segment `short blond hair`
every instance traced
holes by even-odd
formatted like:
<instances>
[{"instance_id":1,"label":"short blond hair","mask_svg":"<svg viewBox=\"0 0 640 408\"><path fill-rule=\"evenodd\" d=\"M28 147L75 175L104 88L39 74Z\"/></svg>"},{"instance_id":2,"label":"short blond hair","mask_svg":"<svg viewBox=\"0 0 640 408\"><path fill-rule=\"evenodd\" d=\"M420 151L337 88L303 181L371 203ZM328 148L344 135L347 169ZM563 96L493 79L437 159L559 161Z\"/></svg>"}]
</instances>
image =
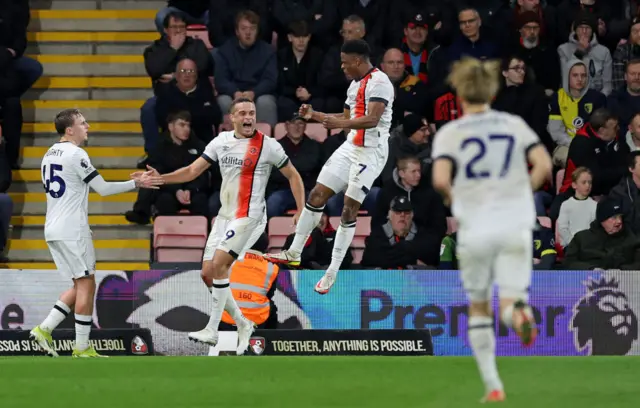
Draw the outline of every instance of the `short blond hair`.
<instances>
[{"instance_id":1,"label":"short blond hair","mask_svg":"<svg viewBox=\"0 0 640 408\"><path fill-rule=\"evenodd\" d=\"M463 59L454 63L451 72L446 80L453 88L461 99L472 104L483 104L490 103L498 91L500 86L499 78L500 68L500 62L492 60L490 61L483 61L470 57L464 57Z\"/></svg>"}]
</instances>

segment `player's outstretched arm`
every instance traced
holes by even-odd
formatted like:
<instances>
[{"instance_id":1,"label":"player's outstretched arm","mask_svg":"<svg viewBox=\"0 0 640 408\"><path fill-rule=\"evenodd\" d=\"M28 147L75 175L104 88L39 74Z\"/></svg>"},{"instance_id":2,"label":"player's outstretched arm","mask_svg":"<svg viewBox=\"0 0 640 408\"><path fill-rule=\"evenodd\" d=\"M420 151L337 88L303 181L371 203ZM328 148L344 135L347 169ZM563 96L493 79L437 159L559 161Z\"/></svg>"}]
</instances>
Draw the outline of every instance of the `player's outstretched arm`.
<instances>
[{"instance_id":1,"label":"player's outstretched arm","mask_svg":"<svg viewBox=\"0 0 640 408\"><path fill-rule=\"evenodd\" d=\"M451 206L452 177L453 167L453 163L451 159L443 157L437 158L433 164L432 173L432 180L434 189L442 195L445 206Z\"/></svg>"},{"instance_id":2,"label":"player's outstretched arm","mask_svg":"<svg viewBox=\"0 0 640 408\"><path fill-rule=\"evenodd\" d=\"M341 113L332 114L316 111L310 105L306 104L302 104L299 110L299 115L307 120L313 120L317 122L323 123L326 118L329 117L340 119L348 119L350 116L350 110L346 109Z\"/></svg>"},{"instance_id":3,"label":"player's outstretched arm","mask_svg":"<svg viewBox=\"0 0 640 408\"><path fill-rule=\"evenodd\" d=\"M192 163L190 165L177 170L171 173L160 175L157 170L156 170L150 166L147 166L152 175L161 177L165 184L178 184L187 183L194 180L198 177L212 165L209 162L200 156Z\"/></svg>"},{"instance_id":4,"label":"player's outstretched arm","mask_svg":"<svg viewBox=\"0 0 640 408\"><path fill-rule=\"evenodd\" d=\"M102 196L107 196L126 192L135 189L136 187L141 188L158 189L158 186L164 184L163 180L150 174L149 172L136 172L131 175L132 180L124 182L108 182L99 174L92 179L89 183L89 186L95 191Z\"/></svg>"},{"instance_id":5,"label":"player's outstretched arm","mask_svg":"<svg viewBox=\"0 0 640 408\"><path fill-rule=\"evenodd\" d=\"M295 167L289 162L288 164L280 169L280 171L289 181L290 187L293 195L296 202L297 212L294 216L294 224L296 224L303 209L305 205L305 194L304 185L301 177Z\"/></svg>"},{"instance_id":6,"label":"player's outstretched arm","mask_svg":"<svg viewBox=\"0 0 640 408\"><path fill-rule=\"evenodd\" d=\"M527 155L527 158L532 167L530 173L531 186L534 192L535 191L542 187L547 180L551 180L553 167L552 160L544 145L539 143L530 148Z\"/></svg>"}]
</instances>

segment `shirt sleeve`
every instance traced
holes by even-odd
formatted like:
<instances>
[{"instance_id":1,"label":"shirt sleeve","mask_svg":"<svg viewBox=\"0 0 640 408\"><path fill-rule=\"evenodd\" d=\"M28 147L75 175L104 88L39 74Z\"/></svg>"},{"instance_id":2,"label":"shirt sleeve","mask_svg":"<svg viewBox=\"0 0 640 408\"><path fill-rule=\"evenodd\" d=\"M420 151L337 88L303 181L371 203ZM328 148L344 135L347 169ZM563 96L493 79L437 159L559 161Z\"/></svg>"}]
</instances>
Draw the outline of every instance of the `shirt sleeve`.
<instances>
[{"instance_id":1,"label":"shirt sleeve","mask_svg":"<svg viewBox=\"0 0 640 408\"><path fill-rule=\"evenodd\" d=\"M289 159L283 148L281 144L274 139L270 137L265 137L265 148L267 156L267 162L280 169L284 167L289 163Z\"/></svg>"},{"instance_id":2,"label":"shirt sleeve","mask_svg":"<svg viewBox=\"0 0 640 408\"><path fill-rule=\"evenodd\" d=\"M455 165L456 161L456 157L455 150L453 147L452 138L453 136L450 131L451 127L446 125L438 131L435 136L432 151L432 158L434 161L442 158L451 160Z\"/></svg>"},{"instance_id":3,"label":"shirt sleeve","mask_svg":"<svg viewBox=\"0 0 640 408\"><path fill-rule=\"evenodd\" d=\"M84 149L78 149L73 155L71 161L71 165L74 171L85 183L89 183L100 174L98 171L92 164L88 155Z\"/></svg>"},{"instance_id":4,"label":"shirt sleeve","mask_svg":"<svg viewBox=\"0 0 640 408\"><path fill-rule=\"evenodd\" d=\"M377 81L372 80L368 87L367 92L369 97L368 102L382 102L386 106L392 103L394 99L394 95L395 91L393 87L390 83L386 81L376 80Z\"/></svg>"},{"instance_id":5,"label":"shirt sleeve","mask_svg":"<svg viewBox=\"0 0 640 408\"><path fill-rule=\"evenodd\" d=\"M219 140L220 136L218 136L208 143L205 148L203 153L202 153L201 157L211 164L218 161L217 152L216 147L217 149L217 140Z\"/></svg>"}]
</instances>

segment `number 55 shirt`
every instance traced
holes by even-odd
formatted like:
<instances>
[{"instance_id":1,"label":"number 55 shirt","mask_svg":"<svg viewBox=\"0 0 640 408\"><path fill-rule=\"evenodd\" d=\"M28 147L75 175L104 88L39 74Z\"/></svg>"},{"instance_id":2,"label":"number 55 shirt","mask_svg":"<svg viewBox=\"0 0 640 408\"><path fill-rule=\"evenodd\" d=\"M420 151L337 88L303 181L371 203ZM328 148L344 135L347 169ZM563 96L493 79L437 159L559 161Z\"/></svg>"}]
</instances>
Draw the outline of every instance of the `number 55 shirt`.
<instances>
[{"instance_id":1,"label":"number 55 shirt","mask_svg":"<svg viewBox=\"0 0 640 408\"><path fill-rule=\"evenodd\" d=\"M88 183L100 174L93 166L86 151L70 142L60 142L53 145L43 157L41 165L41 175L45 194L47 195L47 208L44 232L46 241L69 240L74 241L83 238L91 238L91 233L88 221L88 197L90 188Z\"/></svg>"}]
</instances>

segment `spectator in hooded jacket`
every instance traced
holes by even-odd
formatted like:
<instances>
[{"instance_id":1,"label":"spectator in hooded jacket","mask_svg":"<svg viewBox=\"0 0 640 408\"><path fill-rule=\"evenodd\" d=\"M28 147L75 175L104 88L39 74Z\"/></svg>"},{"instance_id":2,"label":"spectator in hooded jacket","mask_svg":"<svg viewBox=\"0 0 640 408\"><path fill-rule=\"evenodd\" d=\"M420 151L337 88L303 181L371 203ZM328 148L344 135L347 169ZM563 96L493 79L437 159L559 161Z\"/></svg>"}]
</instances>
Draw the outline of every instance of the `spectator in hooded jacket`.
<instances>
[{"instance_id":1,"label":"spectator in hooded jacket","mask_svg":"<svg viewBox=\"0 0 640 408\"><path fill-rule=\"evenodd\" d=\"M564 268L572 270L613 269L634 270L640 269L640 239L624 224L621 204L612 198L606 198L598 203L596 211L596 219L588 229L577 233L565 251Z\"/></svg>"},{"instance_id":2,"label":"spectator in hooded jacket","mask_svg":"<svg viewBox=\"0 0 640 408\"><path fill-rule=\"evenodd\" d=\"M612 189L608 196L620 202L622 210L623 220L626 226L635 234L640 236L640 151L634 151L629 154L628 163L628 168L629 174L621 180L619 184Z\"/></svg>"},{"instance_id":3,"label":"spectator in hooded jacket","mask_svg":"<svg viewBox=\"0 0 640 408\"><path fill-rule=\"evenodd\" d=\"M543 88L526 77L527 67L525 62L516 56L511 56L503 59L501 70L503 78L502 86L495 98L492 104L492 109L511 113L522 117L525 121L536 133L549 150L552 150L552 142L546 130L549 116L549 107Z\"/></svg>"},{"instance_id":4,"label":"spectator in hooded jacket","mask_svg":"<svg viewBox=\"0 0 640 408\"><path fill-rule=\"evenodd\" d=\"M589 77L589 87L602 93L608 96L612 91L612 72L613 62L610 52L607 48L599 43L596 35L597 23L594 16L587 12L580 14L574 23L574 30L569 37L569 41L559 46L558 50L561 66L561 74L563 77L567 75L576 58L585 63Z\"/></svg>"},{"instance_id":5,"label":"spectator in hooded jacket","mask_svg":"<svg viewBox=\"0 0 640 408\"><path fill-rule=\"evenodd\" d=\"M627 65L624 78L626 86L616 90L608 97L607 106L619 119L619 123L621 131L620 136L624 136L630 124L632 119L640 110L640 59L633 59Z\"/></svg>"},{"instance_id":6,"label":"spectator in hooded jacket","mask_svg":"<svg viewBox=\"0 0 640 408\"><path fill-rule=\"evenodd\" d=\"M527 67L527 76L536 83L544 87L547 96L551 96L560 84L560 66L557 51L552 39L550 40L542 36L542 30L543 24L538 13L531 11L526 11L517 15L516 23L519 33L517 40L512 42L511 46L507 47L508 51L508 55L512 55L517 57L524 61Z\"/></svg>"},{"instance_id":7,"label":"spectator in hooded jacket","mask_svg":"<svg viewBox=\"0 0 640 408\"><path fill-rule=\"evenodd\" d=\"M589 119L590 114L596 110L606 106L606 97L600 92L589 88L589 77L585 63L574 58L569 64L567 74L563 78L563 86L552 96L549 108L548 130L551 137L557 145L553 153L554 166L565 167L570 144L576 133L581 130L584 125Z\"/></svg>"},{"instance_id":8,"label":"spectator in hooded jacket","mask_svg":"<svg viewBox=\"0 0 640 408\"><path fill-rule=\"evenodd\" d=\"M385 224L393 198L403 196L408 198L414 209L414 222L419 226L431 231L436 235L445 234L447 229L446 212L441 196L430 186L429 180L425 180L421 175L421 165L417 158L411 157L399 160L393 172L393 180L382 187L377 199L376 206L372 219L372 226Z\"/></svg>"},{"instance_id":9,"label":"spectator in hooded jacket","mask_svg":"<svg viewBox=\"0 0 640 408\"><path fill-rule=\"evenodd\" d=\"M271 45L257 38L260 17L252 11L242 11L236 18L236 38L231 38L215 52L214 59L216 64L215 71L215 85L218 92L218 103L224 113L228 112L233 100L240 97L245 97L255 101L257 121L274 126L278 121L277 107L275 94L277 90L278 75L277 60L275 53Z\"/></svg>"},{"instance_id":10,"label":"spectator in hooded jacket","mask_svg":"<svg viewBox=\"0 0 640 408\"><path fill-rule=\"evenodd\" d=\"M306 21L296 21L290 25L287 37L290 44L279 50L277 54L278 66L278 117L281 122L289 120L303 103L312 105L313 109L319 111L324 111L324 100L322 96L322 88L318 82L318 74L323 57L322 50L310 46L311 34L309 30L309 26Z\"/></svg>"},{"instance_id":11,"label":"spectator in hooded jacket","mask_svg":"<svg viewBox=\"0 0 640 408\"><path fill-rule=\"evenodd\" d=\"M626 77L627 67L630 61L635 60L640 60L640 16L636 16L631 21L631 25L628 40L624 43L618 45L613 55L612 87L614 91L622 89L627 85L625 77Z\"/></svg>"},{"instance_id":12,"label":"spectator in hooded jacket","mask_svg":"<svg viewBox=\"0 0 640 408\"><path fill-rule=\"evenodd\" d=\"M392 129L402 123L404 117L410 113L415 113L421 115L426 112L429 94L428 87L416 76L408 73L405 69L405 59L401 50L396 48L390 48L385 52L380 66L382 71L387 75L394 86L395 90L395 98L393 107L392 122Z\"/></svg>"},{"instance_id":13,"label":"spectator in hooded jacket","mask_svg":"<svg viewBox=\"0 0 640 408\"><path fill-rule=\"evenodd\" d=\"M560 191L565 193L571 186L573 173L577 167L587 167L591 172L593 177L592 196L606 195L622 178L626 173L627 156L629 151L625 143L617 142L618 126L618 121L615 115L604 107L593 112L588 123L577 132L570 145L564 179Z\"/></svg>"},{"instance_id":14,"label":"spectator in hooded jacket","mask_svg":"<svg viewBox=\"0 0 640 408\"><path fill-rule=\"evenodd\" d=\"M413 220L414 216L414 207L407 197L399 196L392 200L388 214L388 220L385 224L372 226L370 235L366 238L365 247L361 264L368 267L388 269L402 269L415 265L422 265L437 266L439 262L439 252L441 243L446 231L446 227L441 233L429 230L416 224Z\"/></svg>"},{"instance_id":15,"label":"spectator in hooded jacket","mask_svg":"<svg viewBox=\"0 0 640 408\"><path fill-rule=\"evenodd\" d=\"M199 24L204 25L208 24L209 16L209 5L206 1L200 0L167 0L167 7L166 7L158 11L155 18L155 22L158 32L164 35L164 19L171 12L184 14L187 24Z\"/></svg>"},{"instance_id":16,"label":"spectator in hooded jacket","mask_svg":"<svg viewBox=\"0 0 640 408\"><path fill-rule=\"evenodd\" d=\"M615 7L615 3L623 3L619 0L564 0L557 8L558 29L560 38L566 39L574 29L575 20L581 16L587 14L592 16L595 24L594 31L597 35L600 43L610 48L615 45L617 41L616 37L624 31L620 31L620 23L624 18L621 14L620 7ZM617 8L615 14L613 8Z\"/></svg>"}]
</instances>

